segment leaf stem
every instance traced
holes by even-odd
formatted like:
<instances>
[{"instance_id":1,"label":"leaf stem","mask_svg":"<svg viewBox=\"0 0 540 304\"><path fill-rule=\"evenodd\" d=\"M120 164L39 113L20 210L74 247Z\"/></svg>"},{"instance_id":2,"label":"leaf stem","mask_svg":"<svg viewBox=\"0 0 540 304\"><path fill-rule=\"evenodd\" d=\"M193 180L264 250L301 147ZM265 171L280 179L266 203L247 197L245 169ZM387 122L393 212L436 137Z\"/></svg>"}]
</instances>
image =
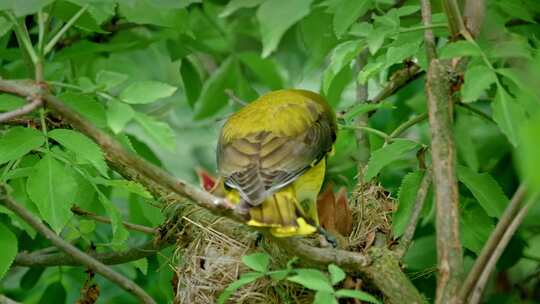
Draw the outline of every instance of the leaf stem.
<instances>
[{"instance_id":1,"label":"leaf stem","mask_svg":"<svg viewBox=\"0 0 540 304\"><path fill-rule=\"evenodd\" d=\"M70 27L77 21L88 8L89 6L90 5L86 4L74 15L68 21L54 36L46 45L43 54L45 55L49 53L55 46L56 44Z\"/></svg>"}]
</instances>

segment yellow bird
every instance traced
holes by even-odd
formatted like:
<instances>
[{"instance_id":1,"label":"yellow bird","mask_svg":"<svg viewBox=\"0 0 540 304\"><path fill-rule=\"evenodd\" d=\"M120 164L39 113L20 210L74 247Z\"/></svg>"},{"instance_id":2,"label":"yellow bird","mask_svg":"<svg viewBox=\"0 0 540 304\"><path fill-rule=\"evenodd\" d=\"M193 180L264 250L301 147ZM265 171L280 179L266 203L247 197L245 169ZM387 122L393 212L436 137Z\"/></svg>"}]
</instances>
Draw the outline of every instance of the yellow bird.
<instances>
[{"instance_id":1,"label":"yellow bird","mask_svg":"<svg viewBox=\"0 0 540 304\"><path fill-rule=\"evenodd\" d=\"M218 171L227 189L227 198L236 205L237 210L250 216L249 225L260 227L269 227L272 234L279 237L311 234L319 228L316 203L324 178L327 157L332 150L336 137L337 126L334 112L320 95L306 90L289 89L267 93L243 108L228 118L221 131L217 148L217 159Z\"/></svg>"}]
</instances>

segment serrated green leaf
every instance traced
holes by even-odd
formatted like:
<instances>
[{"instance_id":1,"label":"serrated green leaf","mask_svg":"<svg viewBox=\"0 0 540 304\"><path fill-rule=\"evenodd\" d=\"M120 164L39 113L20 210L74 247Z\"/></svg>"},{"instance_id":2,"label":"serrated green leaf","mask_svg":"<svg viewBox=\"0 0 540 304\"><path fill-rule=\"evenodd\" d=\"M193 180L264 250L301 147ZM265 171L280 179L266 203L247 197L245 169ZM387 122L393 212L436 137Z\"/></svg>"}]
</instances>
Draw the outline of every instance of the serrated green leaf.
<instances>
[{"instance_id":1,"label":"serrated green leaf","mask_svg":"<svg viewBox=\"0 0 540 304\"><path fill-rule=\"evenodd\" d=\"M489 173L477 173L467 167L461 166L457 167L458 178L472 193L489 216L494 217L500 217L504 211L508 203L508 199L498 184Z\"/></svg>"},{"instance_id":2,"label":"serrated green leaf","mask_svg":"<svg viewBox=\"0 0 540 304\"><path fill-rule=\"evenodd\" d=\"M237 290L243 286L255 281L256 280L264 276L264 274L257 272L250 272L243 274L240 278L229 285L220 295L217 302L219 304L224 304L231 295Z\"/></svg>"},{"instance_id":3,"label":"serrated green leaf","mask_svg":"<svg viewBox=\"0 0 540 304\"><path fill-rule=\"evenodd\" d=\"M350 64L355 57L360 53L364 46L363 42L359 40L351 40L340 44L333 49L330 59L330 63L326 69L323 76L323 93L328 94L329 89L332 82L334 78L345 66Z\"/></svg>"},{"instance_id":4,"label":"serrated green leaf","mask_svg":"<svg viewBox=\"0 0 540 304\"><path fill-rule=\"evenodd\" d=\"M403 157L403 153L404 154L418 147L417 143L409 140L401 139L396 139L391 143L373 152L368 163L367 169L365 175L365 180L369 181L379 173L381 169L393 162Z\"/></svg>"},{"instance_id":5,"label":"serrated green leaf","mask_svg":"<svg viewBox=\"0 0 540 304\"><path fill-rule=\"evenodd\" d=\"M332 292L324 291L317 291L316 293L312 304L338 304L338 302Z\"/></svg>"},{"instance_id":6,"label":"serrated green leaf","mask_svg":"<svg viewBox=\"0 0 540 304\"><path fill-rule=\"evenodd\" d=\"M120 93L119 98L123 101L127 103L134 104L145 104L152 103L162 98L165 98L171 96L176 92L177 88L166 83L155 81L140 81L132 83L128 86Z\"/></svg>"},{"instance_id":7,"label":"serrated green leaf","mask_svg":"<svg viewBox=\"0 0 540 304\"><path fill-rule=\"evenodd\" d=\"M468 102L473 102L480 98L480 97L497 79L495 74L492 70L487 67L483 65L478 65L468 68L465 74L465 79L464 83L462 87L462 101L467 103Z\"/></svg>"},{"instance_id":8,"label":"serrated green leaf","mask_svg":"<svg viewBox=\"0 0 540 304\"><path fill-rule=\"evenodd\" d=\"M425 173L418 171L407 173L403 179L400 187L398 193L398 206L392 218L392 225L395 238L396 237L400 237L403 233L412 213L413 208L416 200L416 196L424 174Z\"/></svg>"},{"instance_id":9,"label":"serrated green leaf","mask_svg":"<svg viewBox=\"0 0 540 304\"><path fill-rule=\"evenodd\" d=\"M242 63L246 66L262 81L267 85L270 89L275 90L279 89L283 87L283 82L279 73L276 63L270 59L265 59L260 57L257 53L251 52L246 52L238 55Z\"/></svg>"},{"instance_id":10,"label":"serrated green leaf","mask_svg":"<svg viewBox=\"0 0 540 304\"><path fill-rule=\"evenodd\" d=\"M70 209L71 205L75 202L73 200L77 192L77 183L74 178L72 170L57 161L49 154L45 154L41 160L34 166L35 171L29 176L27 183L27 189L29 197L36 205L42 217L52 228L58 235L72 216Z\"/></svg>"},{"instance_id":11,"label":"serrated green leaf","mask_svg":"<svg viewBox=\"0 0 540 304\"><path fill-rule=\"evenodd\" d=\"M335 33L337 37L341 37L349 28L353 23L357 22L359 17L365 14L373 5L373 0L339 0L335 5L335 11L333 19L333 25Z\"/></svg>"},{"instance_id":12,"label":"serrated green leaf","mask_svg":"<svg viewBox=\"0 0 540 304\"><path fill-rule=\"evenodd\" d=\"M95 183L119 188L140 196L147 199L151 199L152 195L140 184L134 181L111 179L96 178L94 181Z\"/></svg>"},{"instance_id":13,"label":"serrated green leaf","mask_svg":"<svg viewBox=\"0 0 540 304\"><path fill-rule=\"evenodd\" d=\"M71 108L90 121L99 128L103 128L107 126L105 110L102 104L96 101L92 96L88 95L70 92L62 93L58 97Z\"/></svg>"},{"instance_id":14,"label":"serrated green leaf","mask_svg":"<svg viewBox=\"0 0 540 304\"><path fill-rule=\"evenodd\" d=\"M235 78L230 76L235 72L237 63L231 56L223 62L220 66L210 77L204 84L200 97L196 103L195 112L195 119L201 119L209 117L217 112L227 104L228 98L225 92L226 89L232 89L235 85Z\"/></svg>"},{"instance_id":15,"label":"serrated green leaf","mask_svg":"<svg viewBox=\"0 0 540 304\"><path fill-rule=\"evenodd\" d=\"M176 147L176 138L174 133L170 126L166 123L155 119L147 115L137 112L134 118L143 128L148 135L154 139L157 143L173 152Z\"/></svg>"},{"instance_id":16,"label":"serrated green leaf","mask_svg":"<svg viewBox=\"0 0 540 304\"><path fill-rule=\"evenodd\" d=\"M342 290L338 290L335 294L339 297L354 298L362 301L376 304L380 304L381 302L371 295L365 292L359 290L355 290L341 289Z\"/></svg>"},{"instance_id":17,"label":"serrated green leaf","mask_svg":"<svg viewBox=\"0 0 540 304\"><path fill-rule=\"evenodd\" d=\"M106 164L100 147L93 141L81 133L79 132L67 129L56 129L49 132L48 136L56 141L69 150L75 153L79 157L87 161L91 164L104 176L108 176L107 169L107 164Z\"/></svg>"},{"instance_id":18,"label":"serrated green leaf","mask_svg":"<svg viewBox=\"0 0 540 304\"><path fill-rule=\"evenodd\" d=\"M328 270L330 274L330 278L332 285L335 285L345 279L346 275L344 271L340 268L337 266L333 264L329 264L331 265L328 265Z\"/></svg>"},{"instance_id":19,"label":"serrated green leaf","mask_svg":"<svg viewBox=\"0 0 540 304\"><path fill-rule=\"evenodd\" d=\"M135 112L131 106L127 104L123 103L118 100L112 100L108 102L107 115L107 121L108 125L112 131L116 134L120 133L124 128L135 116Z\"/></svg>"},{"instance_id":20,"label":"serrated green leaf","mask_svg":"<svg viewBox=\"0 0 540 304\"><path fill-rule=\"evenodd\" d=\"M461 227L460 235L463 246L477 254L479 254L489 236L494 228L493 219L489 217L481 207L474 203L469 203L461 210L460 217L460 229Z\"/></svg>"},{"instance_id":21,"label":"serrated green leaf","mask_svg":"<svg viewBox=\"0 0 540 304\"><path fill-rule=\"evenodd\" d=\"M148 267L148 259L146 258L141 258L143 259L136 260L131 262L134 266L142 272L142 274L146 276L147 275Z\"/></svg>"},{"instance_id":22,"label":"serrated green leaf","mask_svg":"<svg viewBox=\"0 0 540 304\"><path fill-rule=\"evenodd\" d=\"M516 146L519 127L526 119L524 111L520 104L509 95L503 87L497 85L497 91L495 99L492 103L493 118L501 130L506 136L508 138L509 142Z\"/></svg>"},{"instance_id":23,"label":"serrated green leaf","mask_svg":"<svg viewBox=\"0 0 540 304\"><path fill-rule=\"evenodd\" d=\"M103 70L96 75L96 83L101 86L107 91L112 89L116 87L124 82L128 79L128 75L111 71Z\"/></svg>"},{"instance_id":24,"label":"serrated green leaf","mask_svg":"<svg viewBox=\"0 0 540 304\"><path fill-rule=\"evenodd\" d=\"M7 227L4 224L0 223L0 248L3 248L0 251L0 279L2 279L5 274L10 267L17 253L18 249L18 243L17 238L13 232Z\"/></svg>"},{"instance_id":25,"label":"serrated green leaf","mask_svg":"<svg viewBox=\"0 0 540 304\"><path fill-rule=\"evenodd\" d=\"M423 270L431 268L436 266L437 264L436 240L434 234L429 235L417 238L412 243L403 259L404 264L407 265L407 269L412 270Z\"/></svg>"},{"instance_id":26,"label":"serrated green leaf","mask_svg":"<svg viewBox=\"0 0 540 304\"><path fill-rule=\"evenodd\" d=\"M98 192L98 197L101 204L105 210L107 214L111 220L111 222L113 237L111 241L112 246L118 248L128 239L129 233L124 226L122 218L117 206L112 203L102 192Z\"/></svg>"},{"instance_id":27,"label":"serrated green leaf","mask_svg":"<svg viewBox=\"0 0 540 304\"><path fill-rule=\"evenodd\" d=\"M262 273L267 271L270 260L270 257L265 253L256 253L245 256L242 257L242 262L249 267L254 270Z\"/></svg>"},{"instance_id":28,"label":"serrated green leaf","mask_svg":"<svg viewBox=\"0 0 540 304\"><path fill-rule=\"evenodd\" d=\"M277 47L284 33L297 22L309 14L311 4L314 0L297 0L293 1L285 0L274 0L272 1L265 1L258 9L256 15L260 25L260 29L263 47L262 56L264 58L270 55Z\"/></svg>"},{"instance_id":29,"label":"serrated green leaf","mask_svg":"<svg viewBox=\"0 0 540 304\"><path fill-rule=\"evenodd\" d=\"M334 291L326 275L319 270L311 269L296 269L296 275L287 278L287 280L297 283L309 289L320 291L324 291L332 293Z\"/></svg>"},{"instance_id":30,"label":"serrated green leaf","mask_svg":"<svg viewBox=\"0 0 540 304\"><path fill-rule=\"evenodd\" d=\"M382 47L385 40L387 36L388 35L393 32L393 30L386 27L377 27L370 31L367 37L366 38L366 42L370 53L373 55Z\"/></svg>"},{"instance_id":31,"label":"serrated green leaf","mask_svg":"<svg viewBox=\"0 0 540 304\"><path fill-rule=\"evenodd\" d=\"M184 87L184 91L189 105L194 108L195 103L199 97L201 93L203 84L201 77L197 69L192 61L187 58L184 58L181 63L180 70L180 75L181 75Z\"/></svg>"},{"instance_id":32,"label":"serrated green leaf","mask_svg":"<svg viewBox=\"0 0 540 304\"><path fill-rule=\"evenodd\" d=\"M39 147L44 143L45 139L42 133L34 129L21 127L17 126L9 129L0 140L0 164L2 164L12 160L15 160L30 152L30 151Z\"/></svg>"},{"instance_id":33,"label":"serrated green leaf","mask_svg":"<svg viewBox=\"0 0 540 304\"><path fill-rule=\"evenodd\" d=\"M439 54L440 59L448 59L458 57L470 56L474 57L477 56L481 56L482 52L478 47L470 42L461 40L456 42L450 43L443 47L440 51L440 56Z\"/></svg>"},{"instance_id":34,"label":"serrated green leaf","mask_svg":"<svg viewBox=\"0 0 540 304\"><path fill-rule=\"evenodd\" d=\"M22 98L14 95L6 94L0 94L0 112L6 112L14 110L19 108L26 104L25 100Z\"/></svg>"},{"instance_id":35,"label":"serrated green leaf","mask_svg":"<svg viewBox=\"0 0 540 304\"><path fill-rule=\"evenodd\" d=\"M259 5L265 1L266 0L231 0L233 1L229 1L223 10L218 16L223 18L229 16L237 11L242 8L250 8L255 7Z\"/></svg>"}]
</instances>

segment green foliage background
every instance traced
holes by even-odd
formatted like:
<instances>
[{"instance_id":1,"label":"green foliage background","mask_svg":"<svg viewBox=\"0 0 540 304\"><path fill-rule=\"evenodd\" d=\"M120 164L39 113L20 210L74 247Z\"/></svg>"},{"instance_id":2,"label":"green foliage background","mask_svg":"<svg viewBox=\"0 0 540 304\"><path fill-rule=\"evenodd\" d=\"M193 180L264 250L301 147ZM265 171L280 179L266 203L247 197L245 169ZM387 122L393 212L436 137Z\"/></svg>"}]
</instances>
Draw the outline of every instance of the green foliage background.
<instances>
[{"instance_id":1,"label":"green foliage background","mask_svg":"<svg viewBox=\"0 0 540 304\"><path fill-rule=\"evenodd\" d=\"M377 105L356 105L356 85L367 84L369 100L391 81L393 72L414 64L427 68L419 1L401 1L397 9L393 0L234 0L230 1L164 0L0 0L0 76L5 79L34 78L29 59L16 40L14 23L24 23L39 54L44 54L44 77L51 91L98 127L116 136L127 148L184 179L196 184L195 167L215 171L215 143L221 122L240 107L238 99L249 102L265 92L283 88L305 88L322 93L338 113L353 106L354 114L375 110L369 117L369 127L387 134L411 118L426 113L425 78L424 73ZM540 99L539 2L532 0L488 0L483 30L477 40L449 43L445 16L435 0L433 20L440 58L470 57L464 75L455 75L463 106L454 106L454 128L459 164L461 230L467 268L471 265L519 183L526 179L535 190L540 186L540 117L538 111ZM0 125L0 183L6 183L16 199L66 239L85 249L94 244L98 251L116 250L143 243L149 237L124 229L121 220L155 227L165 220L151 195L140 185L123 179L106 166L101 149L85 136L64 124L59 118L39 110L21 123ZM86 276L80 267L9 268L17 251L33 251L49 246L47 241L0 204L0 292L25 303L74 303ZM364 178L379 181L400 204L393 220L395 237L401 236L422 177L414 152L429 146L429 128L425 119L386 145L381 133L367 131L371 153ZM497 266L498 280L508 283L504 286L493 284L487 291L486 303L540 303L538 270L540 258L540 204L535 204ZM414 283L429 299L434 297L436 256L433 203L431 194L414 241L403 263ZM161 304L172 301L172 270L166 265L172 254L171 248L153 257L113 267L134 280ZM354 115L343 115L335 154L330 160L328 179L351 190L356 183L358 152L355 140ZM98 276L97 281L101 289L100 303L132 303L135 299ZM73 216L69 209L72 204L112 218L111 226ZM16 109L26 101L1 93L0 113ZM359 71L356 67L356 59L363 52L368 63ZM46 24L46 32L39 34L39 15ZM56 35L69 20L74 21L63 35Z\"/></svg>"}]
</instances>

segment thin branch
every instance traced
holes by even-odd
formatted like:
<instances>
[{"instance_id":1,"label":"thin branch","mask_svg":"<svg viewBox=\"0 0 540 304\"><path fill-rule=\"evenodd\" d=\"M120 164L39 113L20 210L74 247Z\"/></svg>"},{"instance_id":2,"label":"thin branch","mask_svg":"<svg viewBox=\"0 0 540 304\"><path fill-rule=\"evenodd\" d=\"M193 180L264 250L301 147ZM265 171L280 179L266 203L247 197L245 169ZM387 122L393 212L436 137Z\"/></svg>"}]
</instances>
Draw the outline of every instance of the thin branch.
<instances>
[{"instance_id":1,"label":"thin branch","mask_svg":"<svg viewBox=\"0 0 540 304\"><path fill-rule=\"evenodd\" d=\"M95 253L90 253L88 255L106 265L113 265L122 264L148 257L154 255L161 250L171 245L173 240L167 241L153 239L140 246L133 247L122 251ZM69 266L78 266L85 265L70 255L65 253L51 253L49 248L45 248L48 250L39 250L31 253L23 252L18 253L13 264L17 266L34 267Z\"/></svg>"},{"instance_id":2,"label":"thin branch","mask_svg":"<svg viewBox=\"0 0 540 304\"><path fill-rule=\"evenodd\" d=\"M491 123L495 123L495 122L490 116L478 109L468 104L460 102L457 102L456 104L461 107L477 115L482 118Z\"/></svg>"},{"instance_id":3,"label":"thin branch","mask_svg":"<svg viewBox=\"0 0 540 304\"><path fill-rule=\"evenodd\" d=\"M482 294L490 275L493 271L498 260L503 253L506 248L512 237L519 227L531 206L536 202L536 197L533 197L523 206L512 220L509 226L505 231L497 245L494 249L488 261L483 269L481 274L472 292L470 299L467 303L472 304L477 304L481 299Z\"/></svg>"},{"instance_id":4,"label":"thin branch","mask_svg":"<svg viewBox=\"0 0 540 304\"><path fill-rule=\"evenodd\" d=\"M356 160L357 158L357 180L361 183L363 180L363 172L370 156L370 144L368 136L366 136L365 131L369 124L369 118L368 113L363 113L356 116L354 120L355 134L357 145ZM363 104L368 102L368 92L367 83L363 84L356 82L356 104ZM359 72L364 68L367 63L368 51L369 50L365 49L356 57L356 71Z\"/></svg>"},{"instance_id":5,"label":"thin branch","mask_svg":"<svg viewBox=\"0 0 540 304\"><path fill-rule=\"evenodd\" d=\"M478 281L482 273L495 250L514 219L517 215L520 209L521 203L525 196L526 192L525 186L521 185L514 194L510 202L490 236L468 274L460 291L460 296L463 302L468 299L475 285Z\"/></svg>"},{"instance_id":6,"label":"thin branch","mask_svg":"<svg viewBox=\"0 0 540 304\"><path fill-rule=\"evenodd\" d=\"M102 216L96 214L79 208L75 206L70 209L73 213L79 216L89 218L99 222L104 223L111 224L111 220L109 218ZM128 229L152 235L154 235L157 233L157 229L156 229L142 225L131 223L123 220L123 226Z\"/></svg>"},{"instance_id":7,"label":"thin branch","mask_svg":"<svg viewBox=\"0 0 540 304\"><path fill-rule=\"evenodd\" d=\"M228 89L227 88L224 92L229 98L231 100L238 105L242 107L247 105L248 103L237 96L236 96L232 90Z\"/></svg>"},{"instance_id":8,"label":"thin branch","mask_svg":"<svg viewBox=\"0 0 540 304\"><path fill-rule=\"evenodd\" d=\"M446 62L439 61L436 56L435 42L432 30L427 28L423 37L429 63L427 79L425 86L427 98L429 121L431 136L431 150L435 200L436 204L436 227L438 266L438 278L435 304L447 304L461 303L458 295L463 265L462 249L459 233L459 195L457 186L456 167L456 155L452 127L451 113L452 95L450 89L450 82L448 74L449 66ZM431 25L431 9L429 0L422 0L422 19L425 26Z\"/></svg>"},{"instance_id":9,"label":"thin branch","mask_svg":"<svg viewBox=\"0 0 540 304\"><path fill-rule=\"evenodd\" d=\"M464 25L463 20L459 6L456 0L442 0L442 5L448 20L448 24L450 32L453 38L457 38L459 34L466 32Z\"/></svg>"},{"instance_id":10,"label":"thin branch","mask_svg":"<svg viewBox=\"0 0 540 304\"><path fill-rule=\"evenodd\" d=\"M3 123L7 121L11 120L20 116L25 115L33 111L42 105L42 101L41 98L34 98L32 101L17 109L9 112L1 113L0 114L0 123Z\"/></svg>"},{"instance_id":11,"label":"thin branch","mask_svg":"<svg viewBox=\"0 0 540 304\"><path fill-rule=\"evenodd\" d=\"M379 137L380 137L386 141L390 141L391 139L389 135L382 131L372 128L363 126L349 125L339 125L341 128L355 130L359 130L364 131L368 133L371 133Z\"/></svg>"},{"instance_id":12,"label":"thin branch","mask_svg":"<svg viewBox=\"0 0 540 304\"><path fill-rule=\"evenodd\" d=\"M6 14L14 26L14 30L18 40L20 46L26 50L26 53L29 57L33 65L38 61L38 57L33 47L27 30L23 20L18 20L12 13L8 12Z\"/></svg>"},{"instance_id":13,"label":"thin branch","mask_svg":"<svg viewBox=\"0 0 540 304\"><path fill-rule=\"evenodd\" d=\"M385 87L371 100L370 99L369 103L378 103L382 101L390 96L396 91L416 78L422 74L421 70L419 66L415 64L411 64L402 69L398 70L393 73Z\"/></svg>"},{"instance_id":14,"label":"thin branch","mask_svg":"<svg viewBox=\"0 0 540 304\"><path fill-rule=\"evenodd\" d=\"M432 179L431 170L426 170L416 195L415 204L413 208L413 211L406 226L404 234L401 238L399 246L396 250L396 254L400 259L404 256L408 249L413 239L420 217L422 211L426 200L429 188L431 184Z\"/></svg>"},{"instance_id":15,"label":"thin branch","mask_svg":"<svg viewBox=\"0 0 540 304\"><path fill-rule=\"evenodd\" d=\"M88 8L88 4L86 4L74 15L67 22L55 35L46 45L43 51L43 55L47 54L53 49L56 44L70 27L77 21Z\"/></svg>"},{"instance_id":16,"label":"thin branch","mask_svg":"<svg viewBox=\"0 0 540 304\"><path fill-rule=\"evenodd\" d=\"M396 128L389 136L390 139L394 139L400 135L409 128L423 121L428 118L428 113L424 113L413 117Z\"/></svg>"},{"instance_id":17,"label":"thin branch","mask_svg":"<svg viewBox=\"0 0 540 304\"><path fill-rule=\"evenodd\" d=\"M67 242L58 236L27 210L19 204L15 202L12 198L4 194L3 193L0 197L6 207L17 215L56 246L74 259L108 279L135 296L143 303L155 304L156 303L147 293L131 280L118 273L102 263Z\"/></svg>"}]
</instances>

